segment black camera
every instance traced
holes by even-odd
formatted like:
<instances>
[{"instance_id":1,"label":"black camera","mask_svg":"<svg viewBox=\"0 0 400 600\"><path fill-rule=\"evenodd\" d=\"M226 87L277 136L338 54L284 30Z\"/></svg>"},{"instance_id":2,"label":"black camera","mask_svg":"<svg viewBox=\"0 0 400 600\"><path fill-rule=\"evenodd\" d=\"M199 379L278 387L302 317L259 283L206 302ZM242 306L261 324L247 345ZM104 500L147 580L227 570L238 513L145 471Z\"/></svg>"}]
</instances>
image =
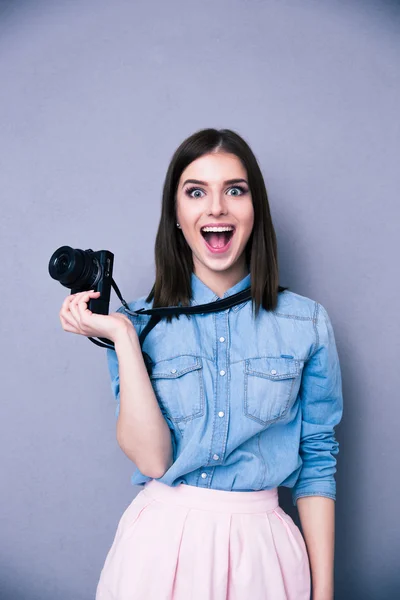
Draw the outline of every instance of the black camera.
<instances>
[{"instance_id":1,"label":"black camera","mask_svg":"<svg viewBox=\"0 0 400 600\"><path fill-rule=\"evenodd\" d=\"M252 299L250 287L227 298L221 299L210 303L193 306L178 306L158 307L149 309L141 308L135 311L131 311L128 304L123 298L119 289L112 276L113 270L114 255L109 251L103 250L99 251L74 249L69 246L62 246L55 251L50 259L48 268L50 276L71 290L71 294L92 290L101 292L98 299L90 299L88 307L93 313L108 315L111 290L113 288L124 308L125 313L133 316L142 315L151 315L149 319L139 336L140 347L142 347L145 339L148 334L157 324L164 317L195 314L202 314L221 311ZM105 338L97 338L88 337L90 341L101 347L116 350L113 342ZM143 352L144 359L149 372L151 360L147 354Z\"/></svg>"},{"instance_id":2,"label":"black camera","mask_svg":"<svg viewBox=\"0 0 400 600\"><path fill-rule=\"evenodd\" d=\"M100 292L99 298L90 300L88 304L88 309L94 313L99 314L108 315L112 282L112 277L114 257L113 253L106 250L94 251L90 249L84 250L78 249L74 249L69 246L62 246L55 251L51 257L49 263L48 268L50 276L71 290L71 294L92 290Z\"/></svg>"}]
</instances>

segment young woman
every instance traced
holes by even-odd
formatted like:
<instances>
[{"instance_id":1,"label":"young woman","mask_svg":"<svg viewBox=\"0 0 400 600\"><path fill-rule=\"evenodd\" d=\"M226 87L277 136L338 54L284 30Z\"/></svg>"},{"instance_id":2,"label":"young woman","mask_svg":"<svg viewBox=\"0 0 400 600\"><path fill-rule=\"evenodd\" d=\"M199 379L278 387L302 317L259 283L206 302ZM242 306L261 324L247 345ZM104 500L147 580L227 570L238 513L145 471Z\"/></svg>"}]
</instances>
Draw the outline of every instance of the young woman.
<instances>
[{"instance_id":1,"label":"young woman","mask_svg":"<svg viewBox=\"0 0 400 600\"><path fill-rule=\"evenodd\" d=\"M246 142L231 130L205 129L186 139L174 154L164 184L162 211L155 247L156 279L150 294L130 303L129 309L206 304L250 287L252 299L219 312L161 320L148 334L141 349L138 338L150 316L124 314L123 307L107 317L90 313L86 303L97 295L90 291L67 297L59 314L65 331L113 340L116 350L107 350L114 395L117 401L117 441L136 467L131 483L144 486L124 512L102 570L97 589L96 600L309 600L312 576L313 600L333 600L334 510L337 443L334 430L342 415L342 391L340 365L329 315L320 303L279 286L276 239L263 178L255 157ZM294 504L298 507L304 537L289 515L279 506L277 486L292 487Z\"/></svg>"}]
</instances>

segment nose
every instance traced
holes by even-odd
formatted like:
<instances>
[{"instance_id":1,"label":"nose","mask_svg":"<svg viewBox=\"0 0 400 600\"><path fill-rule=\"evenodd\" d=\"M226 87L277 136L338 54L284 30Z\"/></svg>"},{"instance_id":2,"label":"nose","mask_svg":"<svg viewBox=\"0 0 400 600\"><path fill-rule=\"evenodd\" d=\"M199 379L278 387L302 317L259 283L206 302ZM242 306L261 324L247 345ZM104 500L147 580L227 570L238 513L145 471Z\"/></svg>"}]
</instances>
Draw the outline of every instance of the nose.
<instances>
[{"instance_id":1,"label":"nose","mask_svg":"<svg viewBox=\"0 0 400 600\"><path fill-rule=\"evenodd\" d=\"M223 193L218 191L214 191L208 195L209 200L207 208L207 212L208 216L219 216L223 214L227 214L227 208L226 199Z\"/></svg>"}]
</instances>

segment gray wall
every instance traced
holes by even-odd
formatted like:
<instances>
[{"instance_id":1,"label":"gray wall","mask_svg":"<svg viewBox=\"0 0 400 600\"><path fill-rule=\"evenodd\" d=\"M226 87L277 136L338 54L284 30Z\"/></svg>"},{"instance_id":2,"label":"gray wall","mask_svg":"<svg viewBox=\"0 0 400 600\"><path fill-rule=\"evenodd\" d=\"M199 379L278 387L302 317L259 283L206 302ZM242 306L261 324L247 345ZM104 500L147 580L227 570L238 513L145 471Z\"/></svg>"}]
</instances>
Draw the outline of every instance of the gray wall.
<instances>
[{"instance_id":1,"label":"gray wall","mask_svg":"<svg viewBox=\"0 0 400 600\"><path fill-rule=\"evenodd\" d=\"M62 332L57 313L67 292L46 274L50 254L60 245L111 249L116 255L115 277L128 301L147 292L152 282L154 238L159 216L161 185L171 155L182 139L202 126L232 127L250 141L265 175L278 236L282 284L325 305L335 328L344 381L345 415L338 432L340 443L337 512L336 598L353 600L392 599L399 590L399 462L398 458L399 390L398 244L399 206L400 7L398 3L363 1L262 0L78 1L0 3L1 328L0 483L0 596L2 600L86 600L93 598L98 577L121 514L138 490L130 485L132 465L116 444L114 409L104 352L83 338ZM284 507L292 511L284 489L281 496Z\"/></svg>"}]
</instances>

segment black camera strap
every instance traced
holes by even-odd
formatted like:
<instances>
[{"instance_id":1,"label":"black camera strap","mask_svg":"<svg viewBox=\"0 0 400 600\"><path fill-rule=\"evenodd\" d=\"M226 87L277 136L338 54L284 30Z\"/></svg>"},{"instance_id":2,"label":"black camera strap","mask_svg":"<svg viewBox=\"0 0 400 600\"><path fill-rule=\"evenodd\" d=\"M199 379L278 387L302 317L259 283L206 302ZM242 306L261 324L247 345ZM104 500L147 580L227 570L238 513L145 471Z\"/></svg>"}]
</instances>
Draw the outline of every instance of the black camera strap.
<instances>
[{"instance_id":1,"label":"black camera strap","mask_svg":"<svg viewBox=\"0 0 400 600\"><path fill-rule=\"evenodd\" d=\"M151 315L151 318L139 336L139 340L142 348L144 340L148 334L163 317L196 314L206 314L220 312L247 301L251 299L251 288L249 287L242 291L223 299L199 305L191 306L184 306L162 307L150 309L139 309L135 314L140 314Z\"/></svg>"},{"instance_id":2,"label":"black camera strap","mask_svg":"<svg viewBox=\"0 0 400 600\"><path fill-rule=\"evenodd\" d=\"M150 315L150 319L139 336L140 347L143 347L144 341L148 334L159 322L163 317L172 316L199 314L206 314L220 312L246 302L251 299L251 288L249 287L241 291L226 298L203 304L191 306L182 306L162 307L147 309L139 309L136 311L130 311L129 306L123 298L117 285L112 278L112 286L127 313L134 316L141 315ZM98 346L114 349L114 345L112 341L99 338L102 342L90 337L89 339Z\"/></svg>"}]
</instances>

